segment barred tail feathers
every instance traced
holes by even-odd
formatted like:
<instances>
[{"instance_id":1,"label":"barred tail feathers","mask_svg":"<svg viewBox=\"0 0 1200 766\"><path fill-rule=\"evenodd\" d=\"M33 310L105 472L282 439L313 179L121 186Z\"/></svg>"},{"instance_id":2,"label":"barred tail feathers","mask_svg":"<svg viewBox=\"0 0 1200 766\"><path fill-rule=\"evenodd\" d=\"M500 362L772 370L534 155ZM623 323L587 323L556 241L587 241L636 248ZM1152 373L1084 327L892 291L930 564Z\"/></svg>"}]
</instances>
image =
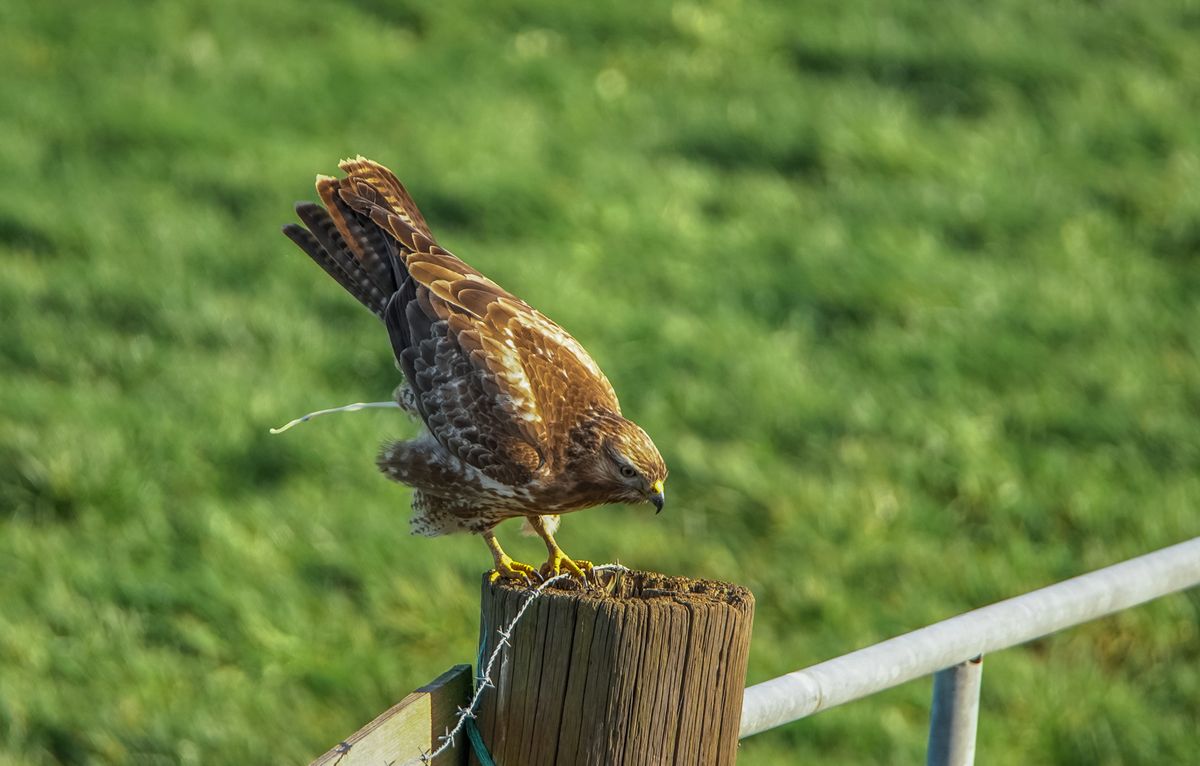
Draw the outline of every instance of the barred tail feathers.
<instances>
[{"instance_id":1,"label":"barred tail feathers","mask_svg":"<svg viewBox=\"0 0 1200 766\"><path fill-rule=\"evenodd\" d=\"M311 203L298 203L295 211L304 225L290 224L283 227L283 232L356 299L382 319L390 297L399 290L407 276L403 258L407 253L432 246L433 238L423 217L398 179L384 167L360 156L353 160L344 160L338 165L349 175L340 179L328 176L317 176L316 190L325 207Z\"/></svg>"}]
</instances>

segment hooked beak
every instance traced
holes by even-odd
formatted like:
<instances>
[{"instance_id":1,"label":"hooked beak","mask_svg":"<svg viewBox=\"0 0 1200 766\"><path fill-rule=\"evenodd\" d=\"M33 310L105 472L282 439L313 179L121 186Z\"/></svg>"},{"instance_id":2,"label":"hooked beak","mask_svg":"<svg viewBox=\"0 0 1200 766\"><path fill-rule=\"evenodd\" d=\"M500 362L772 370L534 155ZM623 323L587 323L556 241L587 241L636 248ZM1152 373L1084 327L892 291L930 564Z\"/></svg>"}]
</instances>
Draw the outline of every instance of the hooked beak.
<instances>
[{"instance_id":1,"label":"hooked beak","mask_svg":"<svg viewBox=\"0 0 1200 766\"><path fill-rule=\"evenodd\" d=\"M662 511L665 503L665 495L663 486L663 482L660 480L655 482L652 488L653 492L649 495L648 499L656 507L656 515Z\"/></svg>"}]
</instances>

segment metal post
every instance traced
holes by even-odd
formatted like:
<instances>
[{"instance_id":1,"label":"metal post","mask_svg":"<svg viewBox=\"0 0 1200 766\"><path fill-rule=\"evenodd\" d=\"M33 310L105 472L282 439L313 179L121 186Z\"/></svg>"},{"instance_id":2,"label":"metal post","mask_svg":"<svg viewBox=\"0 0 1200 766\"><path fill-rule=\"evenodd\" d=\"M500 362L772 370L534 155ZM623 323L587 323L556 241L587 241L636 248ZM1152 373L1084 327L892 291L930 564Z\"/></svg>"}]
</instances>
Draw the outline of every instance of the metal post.
<instances>
[{"instance_id":1,"label":"metal post","mask_svg":"<svg viewBox=\"0 0 1200 766\"><path fill-rule=\"evenodd\" d=\"M965 662L937 672L934 679L927 761L927 766L973 766L974 760L982 670L982 657L976 657Z\"/></svg>"}]
</instances>

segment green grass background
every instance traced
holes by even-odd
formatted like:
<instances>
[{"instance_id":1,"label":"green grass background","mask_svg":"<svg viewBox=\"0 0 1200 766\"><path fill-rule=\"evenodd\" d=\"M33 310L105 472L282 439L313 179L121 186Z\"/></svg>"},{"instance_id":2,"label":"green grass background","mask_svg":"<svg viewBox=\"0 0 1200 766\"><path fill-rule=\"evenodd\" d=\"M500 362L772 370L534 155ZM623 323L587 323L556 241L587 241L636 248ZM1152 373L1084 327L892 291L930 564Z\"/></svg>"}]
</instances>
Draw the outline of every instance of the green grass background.
<instances>
[{"instance_id":1,"label":"green grass background","mask_svg":"<svg viewBox=\"0 0 1200 766\"><path fill-rule=\"evenodd\" d=\"M474 658L478 577L490 560L480 540L407 536L407 493L374 472L376 444L415 429L393 412L324 418L275 438L266 429L313 408L387 397L397 380L382 327L277 232L296 199L312 199L312 176L359 152L386 163L404 179L444 244L563 324L591 350L672 467L666 513L612 506L565 518L560 541L575 556L747 584L759 599L748 681L757 682L1008 596L1200 534L1200 7L1194 2L737 2L289 2L130 3L11 0L0 5L0 759L0 764L305 762L450 665ZM1152 764L1193 762L1200 749L1200 594L1191 591L988 659L978 746L986 764ZM745 741L740 763L917 763L923 756L931 684L923 680ZM536 560L541 545L500 528L512 553Z\"/></svg>"}]
</instances>

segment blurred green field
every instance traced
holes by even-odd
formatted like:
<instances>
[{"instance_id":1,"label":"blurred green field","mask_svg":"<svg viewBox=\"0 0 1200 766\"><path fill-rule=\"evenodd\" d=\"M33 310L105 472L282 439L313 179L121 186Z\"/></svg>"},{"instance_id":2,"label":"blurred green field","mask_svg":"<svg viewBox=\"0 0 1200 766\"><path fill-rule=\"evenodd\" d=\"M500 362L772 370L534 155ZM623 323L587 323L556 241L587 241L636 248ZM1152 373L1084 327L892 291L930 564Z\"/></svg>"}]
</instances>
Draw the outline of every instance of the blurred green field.
<instances>
[{"instance_id":1,"label":"blurred green field","mask_svg":"<svg viewBox=\"0 0 1200 766\"><path fill-rule=\"evenodd\" d=\"M563 324L590 349L671 465L667 513L612 506L566 518L559 539L574 556L747 584L759 598L749 682L760 681L947 616L1200 534L1200 7L1194 2L776 3L347 2L76 3L11 0L0 5L0 629L0 764L306 762L414 687L475 654L478 576L491 562L479 539L408 537L406 493L374 472L377 443L415 430L401 415L377 411L322 419L275 438L266 429L314 408L387 397L397 381L382 327L278 233L296 199L313 199L312 176L359 152L391 166L407 183L443 244ZM1200 593L1189 592L988 659L979 756L987 764L1157 764L1193 762L1200 747ZM930 687L925 680L745 741L740 763L919 763L923 757ZM541 544L500 527L513 555L536 560Z\"/></svg>"}]
</instances>

